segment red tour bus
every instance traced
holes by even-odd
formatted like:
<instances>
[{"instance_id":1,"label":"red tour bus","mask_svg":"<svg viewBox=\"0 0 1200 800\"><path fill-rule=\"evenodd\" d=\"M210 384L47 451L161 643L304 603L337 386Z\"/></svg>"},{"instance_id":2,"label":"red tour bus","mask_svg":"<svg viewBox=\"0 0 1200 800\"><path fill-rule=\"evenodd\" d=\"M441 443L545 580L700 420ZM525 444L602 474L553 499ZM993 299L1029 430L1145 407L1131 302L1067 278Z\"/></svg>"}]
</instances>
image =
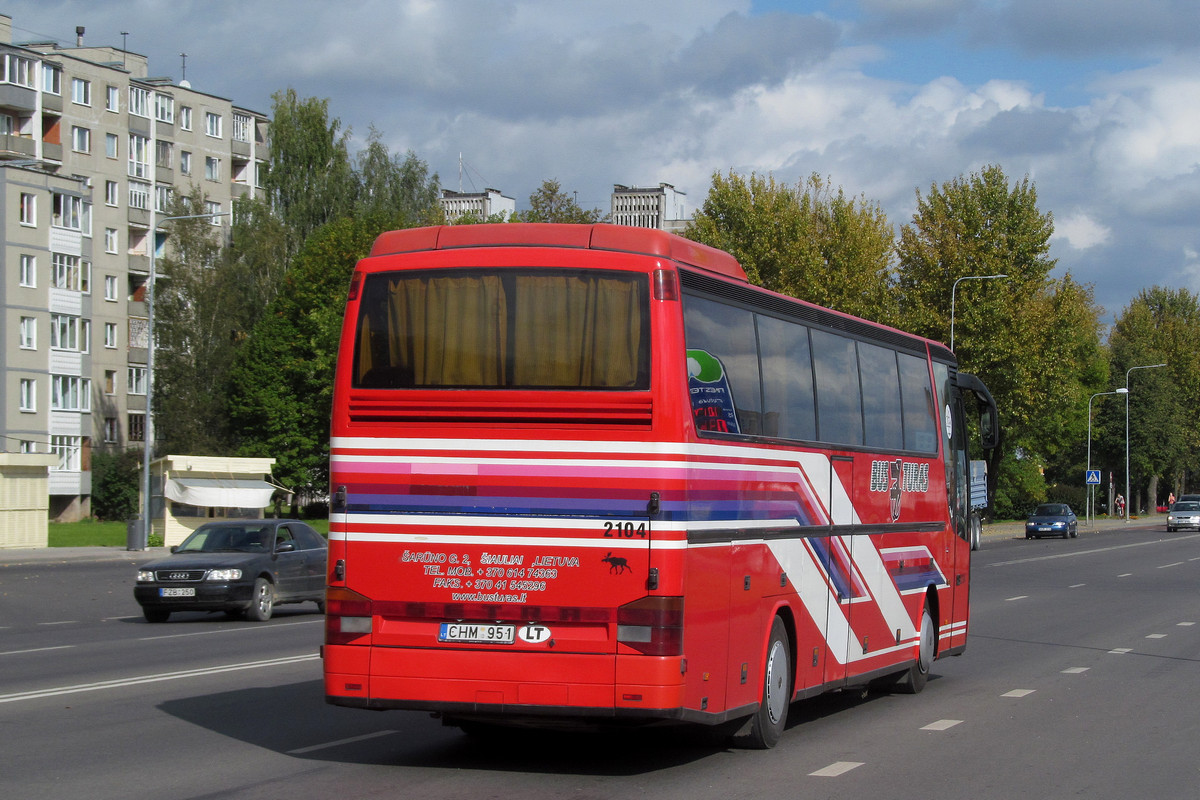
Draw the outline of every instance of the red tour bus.
<instances>
[{"instance_id":1,"label":"red tour bus","mask_svg":"<svg viewBox=\"0 0 1200 800\"><path fill-rule=\"evenodd\" d=\"M437 713L450 725L691 722L724 726L750 746L769 747L779 739L792 700L881 681L919 692L935 658L962 652L967 641L971 523L966 408L979 408L983 447L994 447L997 415L990 394L978 379L956 370L954 355L941 344L755 288L731 255L661 231L608 225L491 224L404 230L382 234L353 274L340 345L332 416L330 566L323 660L327 702L366 709L419 709Z\"/></svg>"}]
</instances>

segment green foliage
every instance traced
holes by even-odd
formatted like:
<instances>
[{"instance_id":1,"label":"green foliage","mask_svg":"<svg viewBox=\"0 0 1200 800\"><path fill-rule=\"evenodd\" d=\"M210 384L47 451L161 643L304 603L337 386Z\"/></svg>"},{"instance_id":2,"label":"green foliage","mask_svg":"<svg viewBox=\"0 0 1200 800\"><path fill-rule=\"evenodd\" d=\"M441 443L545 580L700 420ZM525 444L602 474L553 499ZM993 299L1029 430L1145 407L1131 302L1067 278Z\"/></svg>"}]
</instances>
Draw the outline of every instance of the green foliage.
<instances>
[{"instance_id":1,"label":"green foliage","mask_svg":"<svg viewBox=\"0 0 1200 800\"><path fill-rule=\"evenodd\" d=\"M142 457L140 452L135 450L114 452L113 451L93 451L91 464L92 474L92 486L91 509L93 516L101 520L118 521L130 519L138 515L140 469Z\"/></svg>"},{"instance_id":2,"label":"green foliage","mask_svg":"<svg viewBox=\"0 0 1200 800\"><path fill-rule=\"evenodd\" d=\"M420 224L432 224L440 214L438 203L439 188L437 175L429 175L427 165L410 150L403 159L389 153L387 148L380 140L381 134L372 127L367 140L367 147L357 156L356 184L354 214L360 216L386 215L397 217L399 227L409 227Z\"/></svg>"},{"instance_id":3,"label":"green foliage","mask_svg":"<svg viewBox=\"0 0 1200 800\"><path fill-rule=\"evenodd\" d=\"M919 202L912 223L903 227L898 247L901 327L948 342L953 309L956 354L962 369L981 376L997 401L1002 429L1002 446L993 453L989 464L989 481L995 480L996 513L1001 514L1001 503L1024 504L1045 495L1041 471L1002 469L1008 454L1020 451L1040 465L1073 464L1081 454L1077 444L1086 440L1086 406L1089 396L1106 383L1106 363L1100 343L1100 310L1094 304L1091 288L1077 283L1070 275L1056 280L1049 275L1056 262L1048 255L1053 217L1038 210L1036 191L1028 178L1011 186L1000 167L990 165L980 172L933 187ZM1004 279L959 281L964 277L1004 274Z\"/></svg>"},{"instance_id":4,"label":"green foliage","mask_svg":"<svg viewBox=\"0 0 1200 800\"><path fill-rule=\"evenodd\" d=\"M731 171L726 177L717 172L703 205L685 231L685 236L731 253L739 260L753 284L875 321L888 322L895 317L892 264L893 231L880 207L861 198L848 198L840 187L835 193L830 183L815 174L794 188L754 173L747 179Z\"/></svg>"},{"instance_id":5,"label":"green foliage","mask_svg":"<svg viewBox=\"0 0 1200 800\"><path fill-rule=\"evenodd\" d=\"M999 474L993 502L994 517L998 519L1024 519L1038 504L1046 501L1047 497L1046 485L1041 467L1036 461L1030 458L1019 458L1015 455L1009 453L999 463Z\"/></svg>"},{"instance_id":6,"label":"green foliage","mask_svg":"<svg viewBox=\"0 0 1200 800\"><path fill-rule=\"evenodd\" d=\"M510 221L519 222L552 223L572 223L589 224L606 221L607 216L598 209L585 210L580 207L573 196L569 196L561 190L558 180L549 179L544 181L530 196L530 209L513 215Z\"/></svg>"},{"instance_id":7,"label":"green foliage","mask_svg":"<svg viewBox=\"0 0 1200 800\"><path fill-rule=\"evenodd\" d=\"M327 490L329 430L334 369L341 323L350 277L357 260L366 255L378 233L396 226L391 218L346 218L329 223L309 237L284 280L284 286L235 359L230 378L237 391L230 397L230 414L241 441L239 455L277 458L274 477L295 490Z\"/></svg>"}]
</instances>

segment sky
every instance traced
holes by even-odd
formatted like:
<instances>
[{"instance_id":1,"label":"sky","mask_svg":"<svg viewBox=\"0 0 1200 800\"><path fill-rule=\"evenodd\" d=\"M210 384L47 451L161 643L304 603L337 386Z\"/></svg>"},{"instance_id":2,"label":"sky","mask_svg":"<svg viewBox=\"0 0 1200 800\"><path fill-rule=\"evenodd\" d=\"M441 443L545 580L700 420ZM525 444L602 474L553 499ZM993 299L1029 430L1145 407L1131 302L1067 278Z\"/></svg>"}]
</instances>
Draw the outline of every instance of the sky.
<instances>
[{"instance_id":1,"label":"sky","mask_svg":"<svg viewBox=\"0 0 1200 800\"><path fill-rule=\"evenodd\" d=\"M917 193L998 164L1014 183L1028 176L1037 190L1038 208L1053 215L1055 272L1091 286L1109 324L1142 289L1155 285L1200 293L1200 6L1193 0L786 0L319 0L2 0L0 12L13 17L13 41L75 42L75 26L85 26L84 45L112 45L148 56L150 76L184 77L198 90L225 97L246 108L270 114L273 93L292 87L300 97L329 99L329 114L352 132L355 153L374 127L393 153L415 152L450 190L497 189L527 208L529 194L551 178L583 206L607 211L613 185L654 186L663 181L686 193L690 210L702 205L715 172L764 173L793 185L813 172L883 208L897 231L912 219Z\"/></svg>"}]
</instances>

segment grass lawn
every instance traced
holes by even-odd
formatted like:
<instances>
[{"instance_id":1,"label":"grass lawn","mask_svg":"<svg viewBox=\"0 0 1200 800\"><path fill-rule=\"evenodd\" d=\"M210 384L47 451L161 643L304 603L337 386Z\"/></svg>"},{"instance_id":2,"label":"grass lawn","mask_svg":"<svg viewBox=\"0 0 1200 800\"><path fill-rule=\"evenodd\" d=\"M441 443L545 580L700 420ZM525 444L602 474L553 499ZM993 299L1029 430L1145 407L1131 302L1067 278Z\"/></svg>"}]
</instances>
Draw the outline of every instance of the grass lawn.
<instances>
[{"instance_id":1,"label":"grass lawn","mask_svg":"<svg viewBox=\"0 0 1200 800\"><path fill-rule=\"evenodd\" d=\"M86 519L79 522L67 523L50 523L48 530L48 542L50 547L91 547L95 546L116 547L125 547L127 543L127 530L125 521L104 522L92 519ZM327 519L304 520L321 534L328 536L329 523Z\"/></svg>"}]
</instances>

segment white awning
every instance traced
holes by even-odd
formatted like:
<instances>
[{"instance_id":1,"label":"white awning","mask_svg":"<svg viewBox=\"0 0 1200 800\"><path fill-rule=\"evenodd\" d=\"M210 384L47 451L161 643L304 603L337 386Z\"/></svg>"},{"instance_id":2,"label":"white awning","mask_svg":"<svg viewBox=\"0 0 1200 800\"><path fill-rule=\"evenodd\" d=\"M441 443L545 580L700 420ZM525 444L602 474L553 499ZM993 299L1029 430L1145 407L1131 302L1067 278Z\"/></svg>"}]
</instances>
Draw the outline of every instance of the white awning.
<instances>
[{"instance_id":1,"label":"white awning","mask_svg":"<svg viewBox=\"0 0 1200 800\"><path fill-rule=\"evenodd\" d=\"M264 480L246 479L233 479L189 478L171 478L166 484L166 497L173 501L195 506L244 508L251 509L267 507L276 488Z\"/></svg>"}]
</instances>

